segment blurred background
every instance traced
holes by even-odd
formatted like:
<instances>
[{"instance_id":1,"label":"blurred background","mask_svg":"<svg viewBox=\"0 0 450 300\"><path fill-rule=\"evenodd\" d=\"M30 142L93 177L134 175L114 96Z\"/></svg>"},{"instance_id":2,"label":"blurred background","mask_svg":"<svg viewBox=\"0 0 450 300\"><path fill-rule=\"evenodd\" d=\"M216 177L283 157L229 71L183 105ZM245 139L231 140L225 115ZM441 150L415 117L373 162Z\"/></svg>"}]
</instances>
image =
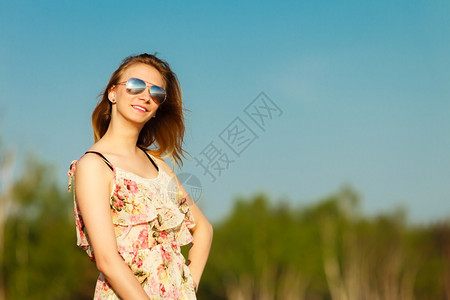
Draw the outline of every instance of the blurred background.
<instances>
[{"instance_id":1,"label":"blurred background","mask_svg":"<svg viewBox=\"0 0 450 300\"><path fill-rule=\"evenodd\" d=\"M97 272L85 253L76 248L72 195L67 192L67 170L71 161L79 158L93 143L90 115L109 77L125 56L144 52L153 53L168 61L181 82L186 110L185 148L189 153L182 167L175 170L215 228L213 246L199 290L199 299L450 299L450 69L450 1L228 1L224 2L138 1L1 1L0 11L0 299L92 299Z\"/></svg>"}]
</instances>

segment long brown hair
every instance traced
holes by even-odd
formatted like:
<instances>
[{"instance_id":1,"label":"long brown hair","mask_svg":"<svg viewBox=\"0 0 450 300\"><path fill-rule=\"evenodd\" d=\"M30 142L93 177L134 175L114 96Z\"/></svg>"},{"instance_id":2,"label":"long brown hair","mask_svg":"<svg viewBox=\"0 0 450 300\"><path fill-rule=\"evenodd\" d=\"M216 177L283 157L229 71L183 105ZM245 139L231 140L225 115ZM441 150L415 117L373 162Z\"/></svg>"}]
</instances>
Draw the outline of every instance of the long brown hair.
<instances>
[{"instance_id":1,"label":"long brown hair","mask_svg":"<svg viewBox=\"0 0 450 300\"><path fill-rule=\"evenodd\" d=\"M160 157L170 157L172 164L182 165L181 157L185 157L182 147L185 129L181 88L177 76L171 69L167 62L151 54L144 53L139 55L126 57L118 68L113 73L106 87L101 95L101 99L95 108L92 115L92 120L95 142L102 138L106 132L110 123L111 115L111 103L108 99L108 94L112 87L118 83L125 70L133 64L142 63L149 65L157 69L160 73L164 81L167 98L159 107L157 111L157 115L146 123L139 134L137 145L146 148L153 146L148 151L154 155Z\"/></svg>"}]
</instances>

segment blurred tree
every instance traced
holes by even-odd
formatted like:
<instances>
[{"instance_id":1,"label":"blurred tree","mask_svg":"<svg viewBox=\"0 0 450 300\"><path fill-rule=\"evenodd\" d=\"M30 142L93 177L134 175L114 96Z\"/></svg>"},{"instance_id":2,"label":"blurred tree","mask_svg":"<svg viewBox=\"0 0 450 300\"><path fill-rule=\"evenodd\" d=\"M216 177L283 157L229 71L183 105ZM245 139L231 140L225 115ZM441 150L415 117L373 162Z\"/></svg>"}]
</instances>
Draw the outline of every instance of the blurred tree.
<instances>
[{"instance_id":1,"label":"blurred tree","mask_svg":"<svg viewBox=\"0 0 450 300\"><path fill-rule=\"evenodd\" d=\"M288 299L450 299L450 222L442 222L420 226L408 224L403 209L368 217L362 215L359 208L360 198L351 188L345 187L339 191L317 202L301 207L293 208L285 202L273 203L263 193L248 199L237 199L231 213L215 226L215 234L210 256L198 294L198 299ZM72 195L57 184L52 168L30 156L27 162L25 171L14 180L12 174L15 159L0 145L0 166L1 170L0 201L0 277L3 281L3 299L92 299L97 271L84 252L77 248L74 224Z\"/></svg>"},{"instance_id":2,"label":"blurred tree","mask_svg":"<svg viewBox=\"0 0 450 300\"><path fill-rule=\"evenodd\" d=\"M421 257L421 263L416 286L416 294L421 298L425 299L429 296L429 299L450 299L450 220L436 222L429 226L420 228L420 232L415 237L415 253L420 251ZM430 298L431 294L435 298Z\"/></svg>"},{"instance_id":3,"label":"blurred tree","mask_svg":"<svg viewBox=\"0 0 450 300\"><path fill-rule=\"evenodd\" d=\"M248 200L238 198L230 215L215 226L215 234L210 256L199 291L199 299L369 299L448 299L450 255L449 224L428 227L408 225L406 221L406 213L401 209L371 217L362 216L359 206L359 196L350 187L345 187L336 193L314 204L294 209L283 202L273 207L266 196L258 195Z\"/></svg>"},{"instance_id":4,"label":"blurred tree","mask_svg":"<svg viewBox=\"0 0 450 300\"><path fill-rule=\"evenodd\" d=\"M282 204L277 208L272 208L266 196L262 195L256 195L251 202L239 198L230 216L215 226L215 235L209 260L199 295L207 299L275 299L301 299L306 297L305 290L314 282L310 278L323 280L323 273L321 269L316 227L306 223L292 210L287 205Z\"/></svg>"},{"instance_id":5,"label":"blurred tree","mask_svg":"<svg viewBox=\"0 0 450 300\"><path fill-rule=\"evenodd\" d=\"M13 178L14 175L13 172L15 164L15 155L11 149L6 149L1 139L0 140L0 300L5 300L5 279L4 262L5 232L5 228L8 217L10 213L12 202Z\"/></svg>"},{"instance_id":6,"label":"blurred tree","mask_svg":"<svg viewBox=\"0 0 450 300\"><path fill-rule=\"evenodd\" d=\"M93 289L95 282L95 268L83 252L77 249L72 212L72 203L71 196L57 185L53 175L55 172L49 167L39 162L34 158L29 158L26 164L26 170L15 183L13 189L13 202L6 228L5 237L7 247L4 252L5 260L7 295L7 299L92 299Z\"/></svg>"}]
</instances>

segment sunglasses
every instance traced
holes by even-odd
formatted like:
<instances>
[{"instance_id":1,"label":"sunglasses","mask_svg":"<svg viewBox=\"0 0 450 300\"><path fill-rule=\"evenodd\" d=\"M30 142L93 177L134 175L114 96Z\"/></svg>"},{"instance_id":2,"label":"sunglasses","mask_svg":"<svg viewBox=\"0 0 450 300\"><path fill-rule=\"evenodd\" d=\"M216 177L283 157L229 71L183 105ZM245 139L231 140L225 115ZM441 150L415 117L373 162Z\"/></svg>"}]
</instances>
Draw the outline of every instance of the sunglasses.
<instances>
[{"instance_id":1,"label":"sunglasses","mask_svg":"<svg viewBox=\"0 0 450 300\"><path fill-rule=\"evenodd\" d=\"M136 78L130 78L125 82L117 83L117 85L121 85L126 84L126 90L129 94L136 95L141 93L146 90L147 84L147 83L140 79ZM150 96L156 104L160 105L161 104L166 100L167 95L165 90L158 86L150 84L149 88L149 92Z\"/></svg>"}]
</instances>

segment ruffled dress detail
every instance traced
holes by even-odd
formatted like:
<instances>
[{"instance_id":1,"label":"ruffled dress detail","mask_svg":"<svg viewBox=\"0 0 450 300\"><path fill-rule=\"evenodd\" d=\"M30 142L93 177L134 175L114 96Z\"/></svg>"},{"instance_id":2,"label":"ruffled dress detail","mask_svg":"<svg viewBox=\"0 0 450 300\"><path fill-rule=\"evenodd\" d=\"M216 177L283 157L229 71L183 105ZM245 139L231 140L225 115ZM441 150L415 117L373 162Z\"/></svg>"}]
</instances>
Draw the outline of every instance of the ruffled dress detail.
<instances>
[{"instance_id":1,"label":"ruffled dress detail","mask_svg":"<svg viewBox=\"0 0 450 300\"><path fill-rule=\"evenodd\" d=\"M194 241L190 231L195 225L194 220L185 197L179 189L175 181L160 167L157 178L147 179L121 169L113 167L114 175L113 189L110 196L111 215L115 231L119 254L129 266L144 289L151 299L196 299L193 280L189 269L181 252L180 247ZM76 224L77 245L86 251L91 260L95 262L95 255L89 243L89 238L85 229L81 213L78 207L74 192L74 212ZM115 293L102 274L100 273L95 290L94 299L120 299ZM70 191L76 167L78 161L73 161L68 172Z\"/></svg>"}]
</instances>

